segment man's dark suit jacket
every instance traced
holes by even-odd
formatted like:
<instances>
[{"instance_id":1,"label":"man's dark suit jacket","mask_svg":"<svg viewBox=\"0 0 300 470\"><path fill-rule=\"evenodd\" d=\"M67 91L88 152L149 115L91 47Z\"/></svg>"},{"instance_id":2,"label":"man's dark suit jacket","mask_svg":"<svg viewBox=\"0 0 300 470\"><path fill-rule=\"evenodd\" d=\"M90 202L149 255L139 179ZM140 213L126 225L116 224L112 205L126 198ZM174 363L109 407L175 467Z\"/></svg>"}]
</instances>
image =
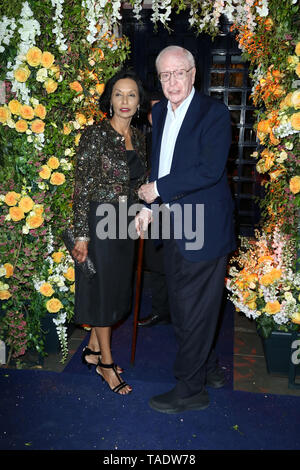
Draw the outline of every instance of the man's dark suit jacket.
<instances>
[{"instance_id":1,"label":"man's dark suit jacket","mask_svg":"<svg viewBox=\"0 0 300 470\"><path fill-rule=\"evenodd\" d=\"M231 128L230 115L227 107L222 103L210 97L196 91L187 111L177 138L174 151L170 174L158 179L159 162L161 143L164 125L167 113L167 100L163 99L153 107L152 112L153 125L152 130L152 165L150 181L157 181L157 188L163 203L170 203L171 216L173 203L180 204L182 211L185 204L189 204L192 211L192 229L196 230L196 204L204 204L204 243L201 249L187 249L187 244L192 241L186 238L184 228L184 221L182 217L182 239L176 239L180 250L185 259L195 262L212 259L223 256L235 249L235 242L233 216L233 203L227 177L226 164L231 143ZM198 217L197 223L203 223Z\"/></svg>"}]
</instances>

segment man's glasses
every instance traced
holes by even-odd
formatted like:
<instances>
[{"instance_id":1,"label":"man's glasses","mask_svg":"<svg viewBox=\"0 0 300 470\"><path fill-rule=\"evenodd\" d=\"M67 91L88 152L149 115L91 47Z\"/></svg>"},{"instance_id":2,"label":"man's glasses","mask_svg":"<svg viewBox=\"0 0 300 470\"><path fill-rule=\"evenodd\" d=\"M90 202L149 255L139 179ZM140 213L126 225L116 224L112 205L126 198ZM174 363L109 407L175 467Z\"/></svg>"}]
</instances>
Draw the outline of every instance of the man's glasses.
<instances>
[{"instance_id":1,"label":"man's glasses","mask_svg":"<svg viewBox=\"0 0 300 470\"><path fill-rule=\"evenodd\" d=\"M166 82L170 80L171 76L172 75L173 75L175 79L182 80L186 78L187 74L193 67L191 67L191 68L187 70L183 69L179 69L174 71L166 72L161 72L159 75L159 80L162 82Z\"/></svg>"}]
</instances>

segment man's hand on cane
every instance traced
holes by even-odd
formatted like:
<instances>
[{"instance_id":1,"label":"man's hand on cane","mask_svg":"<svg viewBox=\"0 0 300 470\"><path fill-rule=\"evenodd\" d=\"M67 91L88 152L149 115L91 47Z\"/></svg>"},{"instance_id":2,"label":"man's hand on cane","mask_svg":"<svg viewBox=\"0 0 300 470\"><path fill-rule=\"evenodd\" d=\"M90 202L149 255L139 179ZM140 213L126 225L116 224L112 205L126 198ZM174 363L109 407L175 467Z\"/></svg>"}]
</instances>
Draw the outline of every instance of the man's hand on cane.
<instances>
[{"instance_id":1,"label":"man's hand on cane","mask_svg":"<svg viewBox=\"0 0 300 470\"><path fill-rule=\"evenodd\" d=\"M143 238L144 231L148 231L147 230L149 223L151 223L152 219L152 211L146 208L144 208L136 215L135 220L135 227L139 237Z\"/></svg>"}]
</instances>

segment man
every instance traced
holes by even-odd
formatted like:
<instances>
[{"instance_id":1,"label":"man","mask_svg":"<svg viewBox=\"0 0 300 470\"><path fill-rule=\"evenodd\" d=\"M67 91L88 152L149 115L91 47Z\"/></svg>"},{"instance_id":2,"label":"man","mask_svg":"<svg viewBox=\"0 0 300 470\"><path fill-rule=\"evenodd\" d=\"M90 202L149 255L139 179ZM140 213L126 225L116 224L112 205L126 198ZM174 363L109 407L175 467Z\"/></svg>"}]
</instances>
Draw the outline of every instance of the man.
<instances>
[{"instance_id":1,"label":"man","mask_svg":"<svg viewBox=\"0 0 300 470\"><path fill-rule=\"evenodd\" d=\"M149 183L140 187L139 195L148 205L159 199L169 207L171 216L171 237L164 240L164 253L171 317L178 344L178 351L175 359L174 374L177 380L175 387L170 391L151 398L149 405L155 410L166 413L176 413L188 410L200 410L209 406L209 396L205 387L222 387L225 383L224 375L217 365L216 355L212 347L223 294L228 253L235 248L233 221L233 204L227 180L226 163L231 141L230 115L226 106L222 103L197 92L194 88L196 70L193 56L189 51L177 46L169 46L157 56L156 66L165 98L153 108L152 168ZM142 209L136 217L136 228L139 234L146 229L153 217L148 207ZM183 211L181 219L176 216L175 206ZM190 232L196 234L192 243Z\"/></svg>"},{"instance_id":2,"label":"man","mask_svg":"<svg viewBox=\"0 0 300 470\"><path fill-rule=\"evenodd\" d=\"M150 314L138 321L138 327L151 327L155 325L162 325L170 323L170 318L168 298L167 287L165 276L163 258L163 247L162 243L158 243L151 239L151 233L149 238L145 239L144 248L144 265L150 272L150 282L152 294L152 310ZM150 109L147 115L150 126L152 127L152 107L162 99L162 95L161 92L154 92L151 94ZM152 129L148 131L146 137L147 147L148 167L151 168Z\"/></svg>"}]
</instances>

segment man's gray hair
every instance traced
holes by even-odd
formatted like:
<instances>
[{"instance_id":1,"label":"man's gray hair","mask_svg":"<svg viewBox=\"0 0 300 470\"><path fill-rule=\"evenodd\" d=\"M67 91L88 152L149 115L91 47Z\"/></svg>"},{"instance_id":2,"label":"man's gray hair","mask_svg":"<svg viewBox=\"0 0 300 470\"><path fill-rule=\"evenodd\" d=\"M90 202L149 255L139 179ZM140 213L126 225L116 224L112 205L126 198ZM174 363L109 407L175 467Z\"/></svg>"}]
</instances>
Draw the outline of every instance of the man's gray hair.
<instances>
[{"instance_id":1,"label":"man's gray hair","mask_svg":"<svg viewBox=\"0 0 300 470\"><path fill-rule=\"evenodd\" d=\"M190 51L182 47L175 45L170 45L163 49L158 55L155 62L156 69L158 72L158 66L161 59L163 55L169 52L179 53L184 55L188 61L191 67L195 67L195 61L194 57Z\"/></svg>"}]
</instances>

